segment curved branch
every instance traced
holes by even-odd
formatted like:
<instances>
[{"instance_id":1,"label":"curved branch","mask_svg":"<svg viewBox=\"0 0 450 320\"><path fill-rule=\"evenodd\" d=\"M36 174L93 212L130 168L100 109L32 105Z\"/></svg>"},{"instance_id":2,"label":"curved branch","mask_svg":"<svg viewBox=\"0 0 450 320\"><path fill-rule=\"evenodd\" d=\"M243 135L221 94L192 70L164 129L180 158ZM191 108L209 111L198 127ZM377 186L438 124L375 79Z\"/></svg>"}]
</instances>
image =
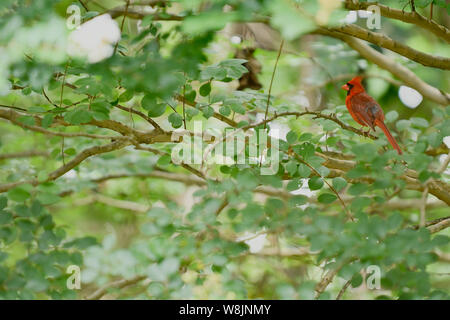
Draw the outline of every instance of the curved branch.
<instances>
[{"instance_id":1,"label":"curved branch","mask_svg":"<svg viewBox=\"0 0 450 320\"><path fill-rule=\"evenodd\" d=\"M353 24L349 24L333 28L329 28L330 31L337 31L367 41L384 48L390 50L421 64L428 67L433 67L448 70L450 69L450 59L443 57L431 55L414 49L408 46L396 41L389 37L381 33L373 32Z\"/></svg>"},{"instance_id":2,"label":"curved branch","mask_svg":"<svg viewBox=\"0 0 450 320\"><path fill-rule=\"evenodd\" d=\"M221 121L226 123L231 126L236 128L238 125L238 123L220 114L221 113L214 112L213 117ZM182 96L180 95L178 95L175 97L178 101L183 102L188 105L195 108L197 103L189 101Z\"/></svg>"},{"instance_id":3,"label":"curved branch","mask_svg":"<svg viewBox=\"0 0 450 320\"><path fill-rule=\"evenodd\" d=\"M122 289L128 286L136 284L143 280L147 279L147 276L137 276L131 279L122 279L108 284L100 288L96 291L90 295L85 298L87 300L98 300L102 298L107 293L109 289L114 288Z\"/></svg>"},{"instance_id":4,"label":"curved branch","mask_svg":"<svg viewBox=\"0 0 450 320\"><path fill-rule=\"evenodd\" d=\"M75 205L88 205L96 202L104 204L111 207L127 210L139 213L146 213L151 207L150 205L146 205L135 202L124 200L112 198L98 193L95 194L86 198L75 201Z\"/></svg>"},{"instance_id":5,"label":"curved branch","mask_svg":"<svg viewBox=\"0 0 450 320\"><path fill-rule=\"evenodd\" d=\"M374 5L378 6L380 10L380 14L385 17L398 20L416 25L431 32L440 38L450 43L450 30L444 26L440 25L434 21L426 18L415 11L411 12L406 12L402 10L394 9L384 5L377 2L364 2L360 1L346 0L345 7L350 10L367 10L368 6Z\"/></svg>"},{"instance_id":6,"label":"curved branch","mask_svg":"<svg viewBox=\"0 0 450 320\"><path fill-rule=\"evenodd\" d=\"M361 136L367 137L373 140L379 139L378 137L371 134L368 134L362 130L355 128L344 123L337 118L335 114L325 114L321 112L309 111L308 110L303 112L285 112L276 114L272 117L255 124L248 125L242 128L243 131L263 125L276 119L282 117L291 116L300 117L306 115L315 115L314 119L321 118L329 120L334 122L339 125L343 129L349 131Z\"/></svg>"},{"instance_id":7,"label":"curved branch","mask_svg":"<svg viewBox=\"0 0 450 320\"><path fill-rule=\"evenodd\" d=\"M0 118L8 120L12 123L23 128L42 133L43 134L70 138L73 137L85 137L95 139L119 139L123 137L119 136L111 136L91 134L78 132L71 133L59 132L52 131L38 126L26 124L18 120L18 117L22 116L21 114L16 112L12 110L0 110ZM41 120L38 116L34 118L40 121Z\"/></svg>"},{"instance_id":8,"label":"curved branch","mask_svg":"<svg viewBox=\"0 0 450 320\"><path fill-rule=\"evenodd\" d=\"M313 32L315 33L337 38L347 43L352 48L358 52L366 59L373 62L381 68L388 71L403 81L407 85L413 88L430 100L442 105L447 106L450 102L450 95L428 84L419 78L411 71L407 68L397 63L383 54L365 44L360 40L348 35L333 31L328 30L324 28L321 28Z\"/></svg>"},{"instance_id":9,"label":"curved branch","mask_svg":"<svg viewBox=\"0 0 450 320\"><path fill-rule=\"evenodd\" d=\"M55 180L63 175L75 167L83 161L88 158L94 155L110 152L124 147L131 144L131 142L124 140L119 140L109 144L87 148L77 155L70 161L61 167L57 169L49 174L47 179L42 182L47 182ZM31 184L35 185L40 183L37 179L28 179L30 180L21 181L0 185L0 194L22 184Z\"/></svg>"},{"instance_id":10,"label":"curved branch","mask_svg":"<svg viewBox=\"0 0 450 320\"><path fill-rule=\"evenodd\" d=\"M46 151L32 150L27 150L29 151L18 152L6 154L0 154L0 160L11 159L23 158L40 157L45 157L49 155L50 154Z\"/></svg>"},{"instance_id":11,"label":"curved branch","mask_svg":"<svg viewBox=\"0 0 450 320\"><path fill-rule=\"evenodd\" d=\"M143 113L137 110L123 106L119 104L115 106L122 110L133 113L139 116L144 119L151 124L154 128L158 130L163 131L161 128L154 120Z\"/></svg>"},{"instance_id":12,"label":"curved branch","mask_svg":"<svg viewBox=\"0 0 450 320\"><path fill-rule=\"evenodd\" d=\"M330 169L336 169L341 171L345 173L352 169L356 166L356 161L338 159L328 156L322 153L316 152L316 155L326 160L322 165ZM439 199L450 205L450 186L444 182L438 180L434 180L429 183L429 192ZM411 190L424 191L424 186L418 179L418 175L416 171L410 170L406 170L405 174L398 177L406 182L406 188ZM375 179L369 177L365 177L365 182L369 183L374 182ZM359 180L356 178L355 182ZM349 181L353 181L351 178Z\"/></svg>"}]
</instances>

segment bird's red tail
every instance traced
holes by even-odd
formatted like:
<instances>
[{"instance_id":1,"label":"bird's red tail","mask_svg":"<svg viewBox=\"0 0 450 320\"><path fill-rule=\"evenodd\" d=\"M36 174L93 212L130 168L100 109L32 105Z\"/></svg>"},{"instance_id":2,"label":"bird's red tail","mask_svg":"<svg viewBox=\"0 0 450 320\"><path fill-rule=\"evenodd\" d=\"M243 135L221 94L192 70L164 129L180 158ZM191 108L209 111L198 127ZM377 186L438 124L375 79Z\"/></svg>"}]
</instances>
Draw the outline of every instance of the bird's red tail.
<instances>
[{"instance_id":1,"label":"bird's red tail","mask_svg":"<svg viewBox=\"0 0 450 320\"><path fill-rule=\"evenodd\" d=\"M382 129L382 130L385 134L388 140L394 149L395 149L401 156L402 152L399 146L384 123L384 122L377 119L375 121L375 125L376 125Z\"/></svg>"}]
</instances>

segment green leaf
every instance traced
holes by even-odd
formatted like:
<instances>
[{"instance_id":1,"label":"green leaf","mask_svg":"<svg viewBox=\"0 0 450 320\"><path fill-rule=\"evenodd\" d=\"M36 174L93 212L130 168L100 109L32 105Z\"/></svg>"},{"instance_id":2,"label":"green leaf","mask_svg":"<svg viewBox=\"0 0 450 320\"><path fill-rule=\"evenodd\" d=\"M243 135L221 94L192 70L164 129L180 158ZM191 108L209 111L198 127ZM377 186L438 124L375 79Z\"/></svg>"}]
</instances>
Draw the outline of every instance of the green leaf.
<instances>
[{"instance_id":1,"label":"green leaf","mask_svg":"<svg viewBox=\"0 0 450 320\"><path fill-rule=\"evenodd\" d=\"M352 210L355 211L363 210L363 209L371 204L371 199L367 197L357 197L352 201L351 206Z\"/></svg>"},{"instance_id":2,"label":"green leaf","mask_svg":"<svg viewBox=\"0 0 450 320\"><path fill-rule=\"evenodd\" d=\"M194 103L195 101L196 95L196 91L194 90L190 90L185 93L185 99L190 102Z\"/></svg>"},{"instance_id":3,"label":"green leaf","mask_svg":"<svg viewBox=\"0 0 450 320\"><path fill-rule=\"evenodd\" d=\"M180 262L179 264L179 259L175 257L171 257L164 259L164 260L161 264L161 270L167 275L169 275L177 272L179 268Z\"/></svg>"},{"instance_id":4,"label":"green leaf","mask_svg":"<svg viewBox=\"0 0 450 320\"><path fill-rule=\"evenodd\" d=\"M312 171L308 166L302 163L298 165L298 172L300 176L300 177L304 178L308 178L310 175Z\"/></svg>"},{"instance_id":5,"label":"green leaf","mask_svg":"<svg viewBox=\"0 0 450 320\"><path fill-rule=\"evenodd\" d=\"M162 156L158 159L157 164L163 166L167 165L171 163L171 156L169 155L164 155Z\"/></svg>"},{"instance_id":6,"label":"green leaf","mask_svg":"<svg viewBox=\"0 0 450 320\"><path fill-rule=\"evenodd\" d=\"M285 166L287 172L288 172L290 176L294 176L297 171L297 163L293 161L289 161Z\"/></svg>"},{"instance_id":7,"label":"green leaf","mask_svg":"<svg viewBox=\"0 0 450 320\"><path fill-rule=\"evenodd\" d=\"M429 126L429 124L427 120L423 118L413 117L409 119L414 126L424 128L428 128Z\"/></svg>"},{"instance_id":8,"label":"green leaf","mask_svg":"<svg viewBox=\"0 0 450 320\"><path fill-rule=\"evenodd\" d=\"M225 104L230 106L233 111L240 114L244 115L246 111L246 110L240 101L236 99L229 99L225 101Z\"/></svg>"},{"instance_id":9,"label":"green leaf","mask_svg":"<svg viewBox=\"0 0 450 320\"><path fill-rule=\"evenodd\" d=\"M224 115L225 116L229 116L231 113L231 109L227 106L221 106L219 110L220 114Z\"/></svg>"},{"instance_id":10,"label":"green leaf","mask_svg":"<svg viewBox=\"0 0 450 320\"><path fill-rule=\"evenodd\" d=\"M6 197L4 196L0 196L0 210L4 209L7 205L7 201L8 201Z\"/></svg>"},{"instance_id":11,"label":"green leaf","mask_svg":"<svg viewBox=\"0 0 450 320\"><path fill-rule=\"evenodd\" d=\"M54 119L54 115L52 114L47 114L42 118L41 125L44 128L48 128L52 124Z\"/></svg>"},{"instance_id":12,"label":"green leaf","mask_svg":"<svg viewBox=\"0 0 450 320\"><path fill-rule=\"evenodd\" d=\"M61 199L58 195L50 193L39 193L37 196L37 198L42 204L47 205L53 204L57 202Z\"/></svg>"},{"instance_id":13,"label":"green leaf","mask_svg":"<svg viewBox=\"0 0 450 320\"><path fill-rule=\"evenodd\" d=\"M442 135L438 132L433 132L428 135L427 140L430 145L435 148L439 147L441 144L443 139Z\"/></svg>"},{"instance_id":14,"label":"green leaf","mask_svg":"<svg viewBox=\"0 0 450 320\"><path fill-rule=\"evenodd\" d=\"M305 159L307 159L315 155L315 149L314 145L308 142L305 142L300 145L297 145L293 147L294 151L295 152L300 155Z\"/></svg>"},{"instance_id":15,"label":"green leaf","mask_svg":"<svg viewBox=\"0 0 450 320\"><path fill-rule=\"evenodd\" d=\"M208 96L210 94L211 90L211 84L212 83L208 82L204 84L200 87L199 92L199 94L204 97Z\"/></svg>"},{"instance_id":16,"label":"green leaf","mask_svg":"<svg viewBox=\"0 0 450 320\"><path fill-rule=\"evenodd\" d=\"M30 94L31 94L32 90L31 87L24 87L26 88L22 89L22 93L26 96Z\"/></svg>"},{"instance_id":17,"label":"green leaf","mask_svg":"<svg viewBox=\"0 0 450 320\"><path fill-rule=\"evenodd\" d=\"M26 125L32 126L36 125L35 118L32 116L20 116L16 119L21 123L22 123Z\"/></svg>"},{"instance_id":18,"label":"green leaf","mask_svg":"<svg viewBox=\"0 0 450 320\"><path fill-rule=\"evenodd\" d=\"M342 190L347 184L347 182L344 178L340 177L335 177L337 178L333 178L332 183L333 187L338 191Z\"/></svg>"},{"instance_id":19,"label":"green leaf","mask_svg":"<svg viewBox=\"0 0 450 320\"><path fill-rule=\"evenodd\" d=\"M386 122L393 122L398 119L399 115L397 111L393 110L386 113L385 118Z\"/></svg>"},{"instance_id":20,"label":"green leaf","mask_svg":"<svg viewBox=\"0 0 450 320\"><path fill-rule=\"evenodd\" d=\"M286 139L289 144L293 144L297 141L298 137L298 135L293 131L289 131L287 135L286 134Z\"/></svg>"},{"instance_id":21,"label":"green leaf","mask_svg":"<svg viewBox=\"0 0 450 320\"><path fill-rule=\"evenodd\" d=\"M215 65L216 66L209 66L204 69L201 73L201 79L204 80L209 80L214 79L220 81L226 78L227 76L227 71L225 67L223 67Z\"/></svg>"},{"instance_id":22,"label":"green leaf","mask_svg":"<svg viewBox=\"0 0 450 320\"><path fill-rule=\"evenodd\" d=\"M432 0L415 0L414 3L415 6L421 8L427 7L429 5L434 1Z\"/></svg>"},{"instance_id":23,"label":"green leaf","mask_svg":"<svg viewBox=\"0 0 450 320\"><path fill-rule=\"evenodd\" d=\"M76 152L75 148L67 148L69 149L65 149L64 152L65 154L70 155L75 155L76 153Z\"/></svg>"},{"instance_id":24,"label":"green leaf","mask_svg":"<svg viewBox=\"0 0 450 320\"><path fill-rule=\"evenodd\" d=\"M354 288L358 287L362 284L363 280L363 279L360 273L358 273L354 275L351 280L351 286Z\"/></svg>"},{"instance_id":25,"label":"green leaf","mask_svg":"<svg viewBox=\"0 0 450 320\"><path fill-rule=\"evenodd\" d=\"M314 176L310 178L308 182L308 185L311 190L318 190L322 188L324 184L323 180L320 177Z\"/></svg>"},{"instance_id":26,"label":"green leaf","mask_svg":"<svg viewBox=\"0 0 450 320\"><path fill-rule=\"evenodd\" d=\"M318 198L318 202L328 204L334 202L337 198L334 194L328 193L323 193Z\"/></svg>"},{"instance_id":27,"label":"green leaf","mask_svg":"<svg viewBox=\"0 0 450 320\"><path fill-rule=\"evenodd\" d=\"M172 127L177 128L181 127L183 123L183 119L181 115L175 112L175 113L170 114L168 118L169 122L171 123Z\"/></svg>"},{"instance_id":28,"label":"green leaf","mask_svg":"<svg viewBox=\"0 0 450 320\"><path fill-rule=\"evenodd\" d=\"M298 206L306 204L308 201L308 197L307 197L303 195L293 195L289 200L289 205L292 206Z\"/></svg>"},{"instance_id":29,"label":"green leaf","mask_svg":"<svg viewBox=\"0 0 450 320\"><path fill-rule=\"evenodd\" d=\"M151 117L158 117L164 114L166 110L167 106L166 104L162 103L155 105L154 107L149 110L148 111L148 116Z\"/></svg>"},{"instance_id":30,"label":"green leaf","mask_svg":"<svg viewBox=\"0 0 450 320\"><path fill-rule=\"evenodd\" d=\"M21 187L17 187L8 191L8 198L9 198L17 202L23 202L27 200L31 195L30 193Z\"/></svg>"},{"instance_id":31,"label":"green leaf","mask_svg":"<svg viewBox=\"0 0 450 320\"><path fill-rule=\"evenodd\" d=\"M207 32L213 30L218 30L223 28L227 23L232 21L237 18L236 12L224 12L220 10L206 11L198 15L194 15L186 17L183 22L183 30L188 34L199 34Z\"/></svg>"},{"instance_id":32,"label":"green leaf","mask_svg":"<svg viewBox=\"0 0 450 320\"><path fill-rule=\"evenodd\" d=\"M87 248L91 246L98 245L98 242L96 238L88 236L85 237L76 239L71 241L64 244L64 248L76 247L77 248L81 250L87 249Z\"/></svg>"},{"instance_id":33,"label":"green leaf","mask_svg":"<svg viewBox=\"0 0 450 320\"><path fill-rule=\"evenodd\" d=\"M13 215L10 213L6 211L0 210L0 225L8 224L12 222L13 220Z\"/></svg>"},{"instance_id":34,"label":"green leaf","mask_svg":"<svg viewBox=\"0 0 450 320\"><path fill-rule=\"evenodd\" d=\"M359 195L367 191L368 187L366 184L360 183L356 183L352 185L351 185L349 189L348 188L348 193L352 195Z\"/></svg>"},{"instance_id":35,"label":"green leaf","mask_svg":"<svg viewBox=\"0 0 450 320\"><path fill-rule=\"evenodd\" d=\"M167 107L167 105L163 103L157 103L155 97L151 95L145 95L141 101L141 107L147 111L148 111L148 116L151 117L158 117L162 115L165 111Z\"/></svg>"},{"instance_id":36,"label":"green leaf","mask_svg":"<svg viewBox=\"0 0 450 320\"><path fill-rule=\"evenodd\" d=\"M92 103L91 104L91 111L92 115L96 120L100 121L109 119L110 106L111 106L107 101L101 100L99 100Z\"/></svg>"},{"instance_id":37,"label":"green leaf","mask_svg":"<svg viewBox=\"0 0 450 320\"><path fill-rule=\"evenodd\" d=\"M293 40L299 37L299 36L315 29L316 27L315 23L308 17L302 14L290 1L284 0L278 1L269 1L269 8L272 13L272 17L270 21L272 25L281 31L281 33L286 40Z\"/></svg>"},{"instance_id":38,"label":"green leaf","mask_svg":"<svg viewBox=\"0 0 450 320\"><path fill-rule=\"evenodd\" d=\"M119 97L119 102L126 102L131 100L131 97L132 99L134 95L134 91L132 90L126 90L126 91L122 93Z\"/></svg>"},{"instance_id":39,"label":"green leaf","mask_svg":"<svg viewBox=\"0 0 450 320\"><path fill-rule=\"evenodd\" d=\"M31 213L28 207L24 205L19 205L14 208L16 213L17 213L17 216L22 217L30 217L31 215Z\"/></svg>"},{"instance_id":40,"label":"green leaf","mask_svg":"<svg viewBox=\"0 0 450 320\"><path fill-rule=\"evenodd\" d=\"M299 287L298 291L298 295L299 299L304 300L310 300L314 299L316 293L315 289L316 283L313 281L304 281Z\"/></svg>"},{"instance_id":41,"label":"green leaf","mask_svg":"<svg viewBox=\"0 0 450 320\"><path fill-rule=\"evenodd\" d=\"M286 187L288 191L292 191L297 190L301 187L302 183L301 179L295 178L297 179L293 179L288 182L287 187Z\"/></svg>"},{"instance_id":42,"label":"green leaf","mask_svg":"<svg viewBox=\"0 0 450 320\"><path fill-rule=\"evenodd\" d=\"M152 22L154 17L152 16L154 15L147 15L142 19L141 24L142 27L146 27L150 26Z\"/></svg>"},{"instance_id":43,"label":"green leaf","mask_svg":"<svg viewBox=\"0 0 450 320\"><path fill-rule=\"evenodd\" d=\"M92 119L92 115L87 108L88 107L77 107L72 110L68 112L64 115L64 120L70 123L71 124L77 125L90 122Z\"/></svg>"},{"instance_id":44,"label":"green leaf","mask_svg":"<svg viewBox=\"0 0 450 320\"><path fill-rule=\"evenodd\" d=\"M203 116L207 119L208 119L214 115L214 110L211 106L207 106L201 109L201 110L203 114Z\"/></svg>"}]
</instances>

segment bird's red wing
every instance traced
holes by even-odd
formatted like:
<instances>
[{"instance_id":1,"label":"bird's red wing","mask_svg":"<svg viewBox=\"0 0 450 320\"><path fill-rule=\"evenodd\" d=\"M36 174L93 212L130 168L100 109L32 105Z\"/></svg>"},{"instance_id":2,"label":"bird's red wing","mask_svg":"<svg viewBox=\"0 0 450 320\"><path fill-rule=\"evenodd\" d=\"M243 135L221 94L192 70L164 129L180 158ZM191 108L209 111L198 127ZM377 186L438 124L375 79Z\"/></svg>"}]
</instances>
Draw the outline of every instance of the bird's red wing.
<instances>
[{"instance_id":1,"label":"bird's red wing","mask_svg":"<svg viewBox=\"0 0 450 320\"><path fill-rule=\"evenodd\" d=\"M382 109L374 99L365 93L361 93L354 96L350 101L352 110L355 115L358 119L358 123L368 126L374 130L375 120L377 119L383 121L384 119L384 115Z\"/></svg>"}]
</instances>

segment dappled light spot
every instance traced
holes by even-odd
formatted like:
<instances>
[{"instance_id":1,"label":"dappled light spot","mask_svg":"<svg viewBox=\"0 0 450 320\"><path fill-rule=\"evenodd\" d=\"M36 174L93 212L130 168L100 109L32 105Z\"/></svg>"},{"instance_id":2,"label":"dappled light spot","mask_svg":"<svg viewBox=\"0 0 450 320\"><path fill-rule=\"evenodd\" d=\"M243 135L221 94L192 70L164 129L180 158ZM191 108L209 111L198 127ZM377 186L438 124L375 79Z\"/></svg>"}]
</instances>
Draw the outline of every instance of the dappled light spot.
<instances>
[{"instance_id":1,"label":"dappled light spot","mask_svg":"<svg viewBox=\"0 0 450 320\"><path fill-rule=\"evenodd\" d=\"M412 109L416 108L422 101L423 97L419 92L412 88L405 86L400 86L398 94L400 99L405 106Z\"/></svg>"}]
</instances>

